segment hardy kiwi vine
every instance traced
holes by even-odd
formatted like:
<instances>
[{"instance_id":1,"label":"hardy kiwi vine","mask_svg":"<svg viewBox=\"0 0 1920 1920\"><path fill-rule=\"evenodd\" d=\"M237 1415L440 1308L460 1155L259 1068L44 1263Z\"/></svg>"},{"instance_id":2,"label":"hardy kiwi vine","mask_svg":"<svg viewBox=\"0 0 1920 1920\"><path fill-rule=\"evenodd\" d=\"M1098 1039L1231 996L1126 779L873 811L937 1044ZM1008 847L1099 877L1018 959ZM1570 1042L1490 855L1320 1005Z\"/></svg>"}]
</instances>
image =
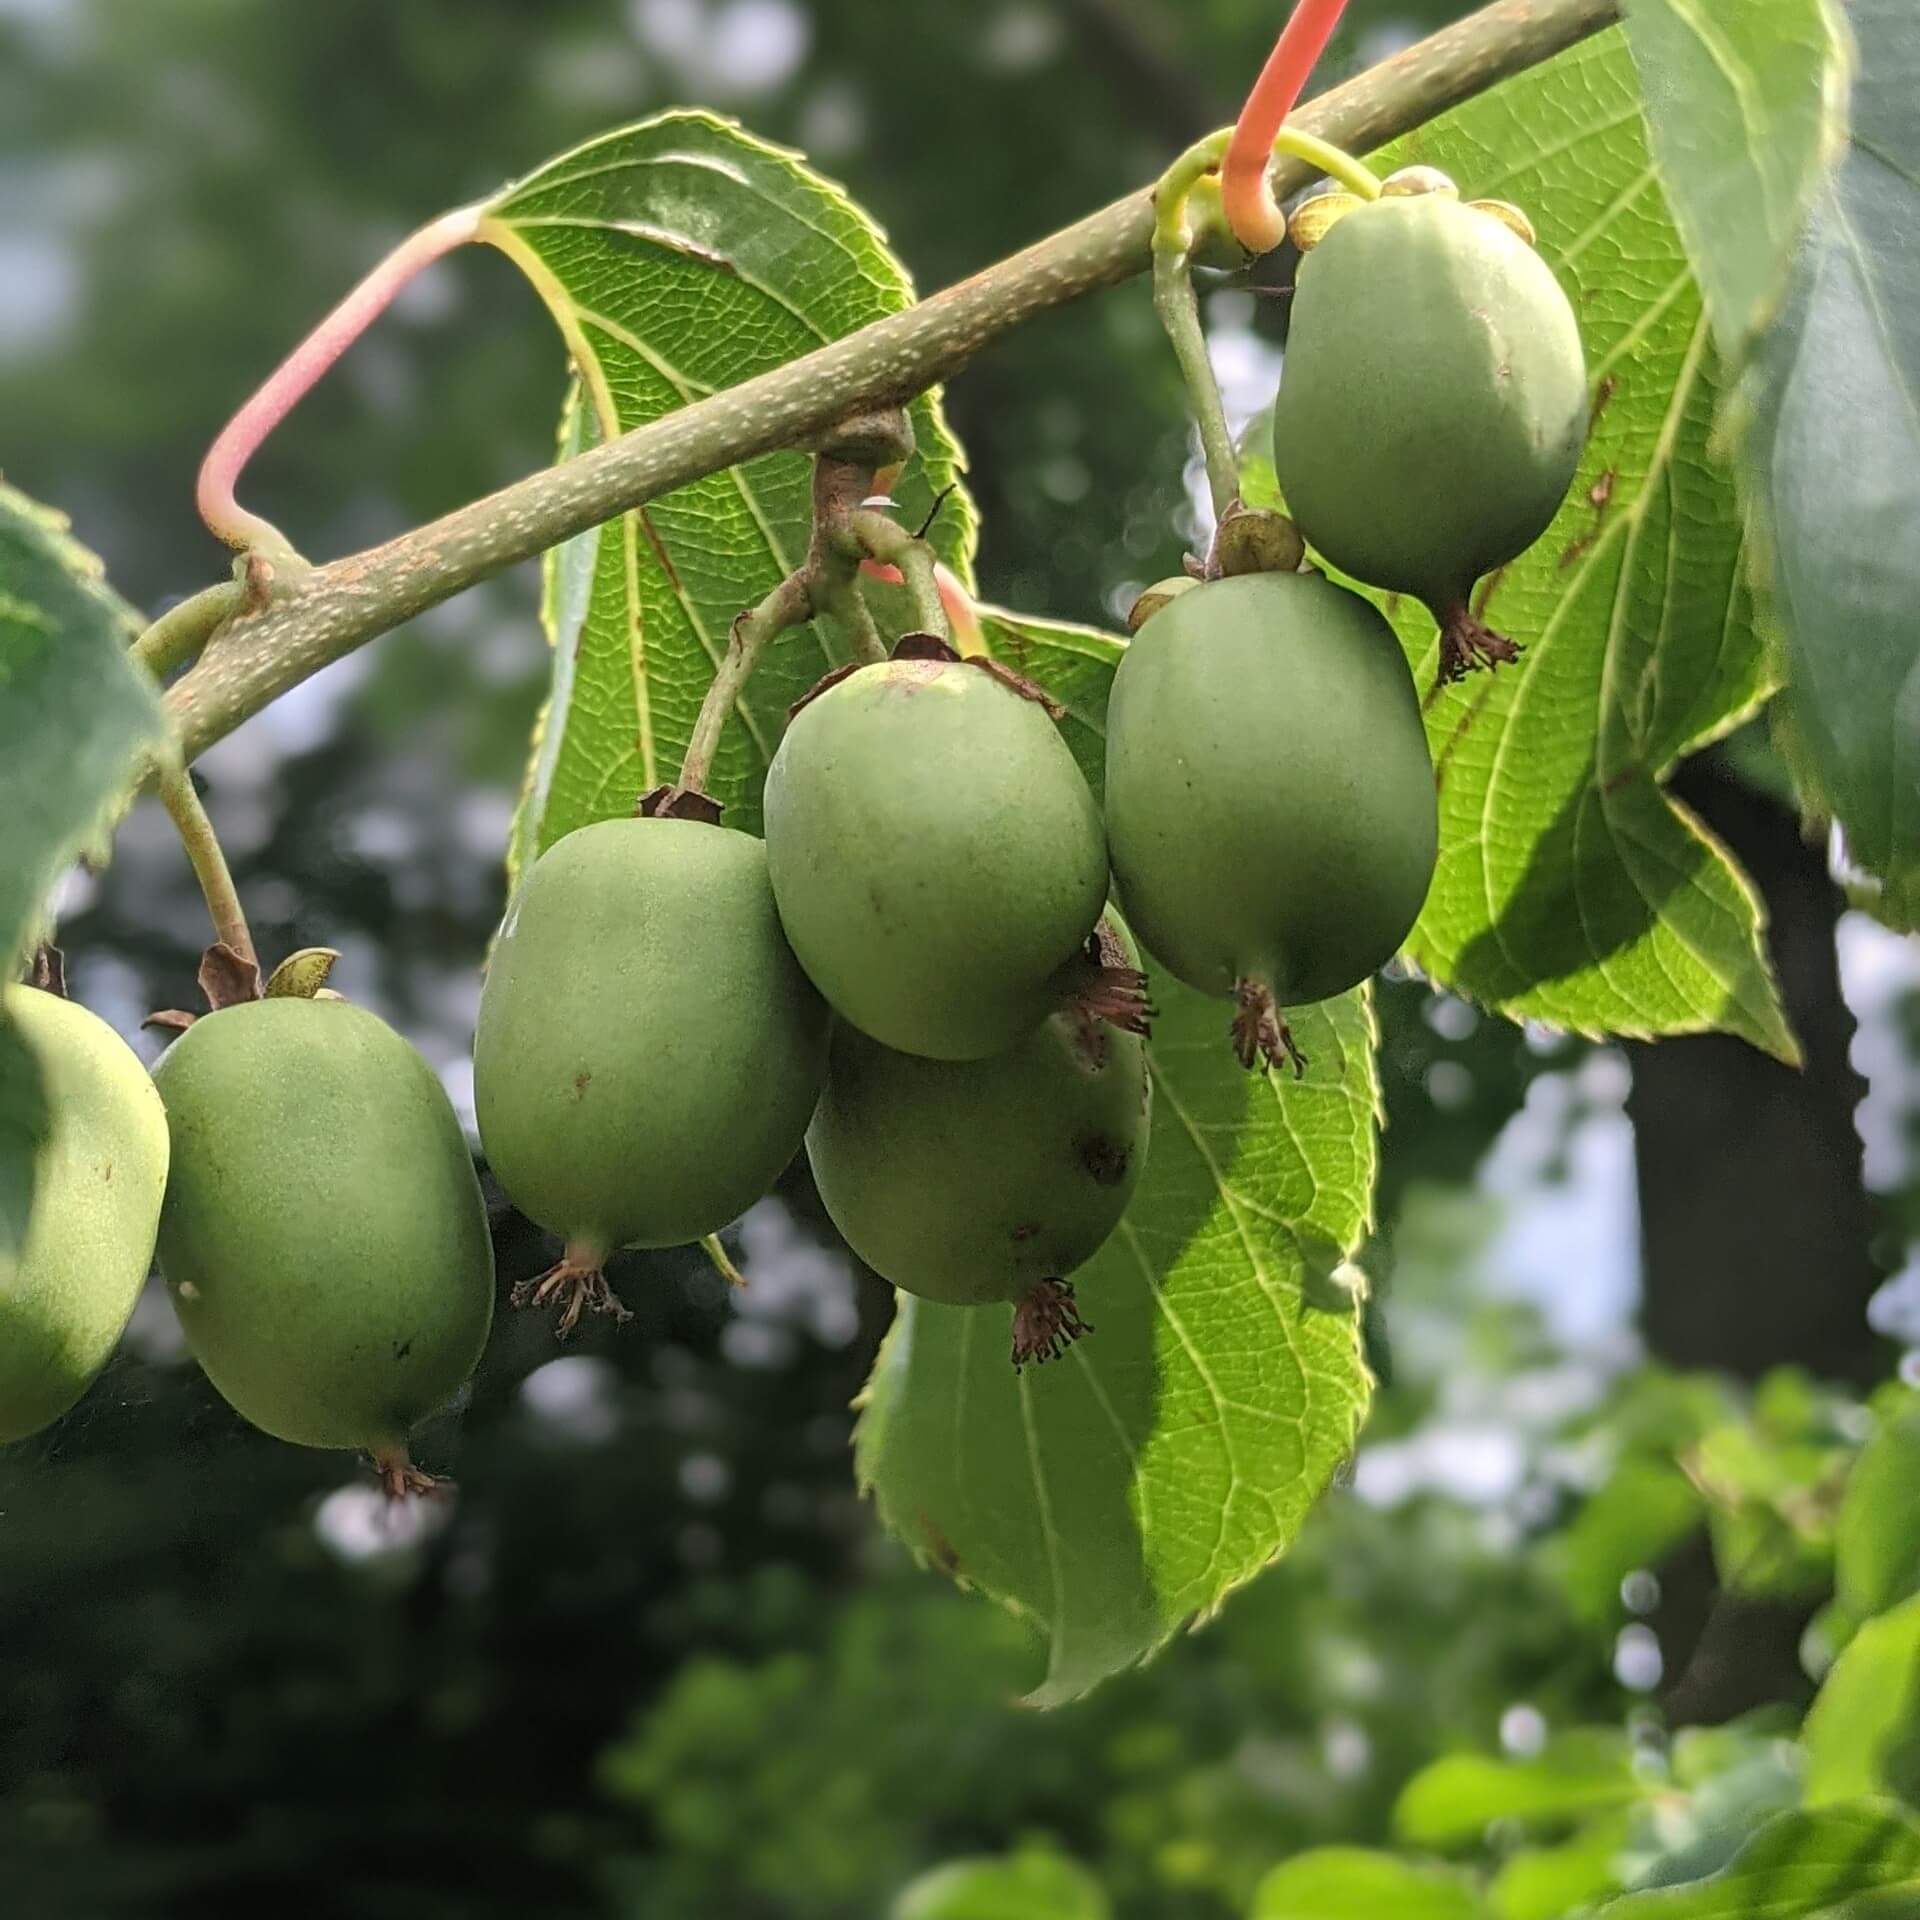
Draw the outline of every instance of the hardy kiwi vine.
<instances>
[{"instance_id":1,"label":"hardy kiwi vine","mask_svg":"<svg viewBox=\"0 0 1920 1920\"><path fill-rule=\"evenodd\" d=\"M466 239L489 239L487 219L468 208L427 225L362 282L255 396L216 443L202 476L201 501L217 531L243 548L239 583L213 588L166 615L138 642L141 658L175 677L166 698L189 760L319 668L476 582L698 478L777 448L817 443L837 422L879 404L898 404L960 370L984 346L1042 313L1144 272L1154 263L1156 189L1135 193L947 290L772 371L680 409L373 549L315 567L236 502L233 491L249 454L412 273ZM1267 187L1276 202L1298 191L1336 157L1306 142L1364 151L1409 130L1510 75L1539 63L1618 19L1618 0L1501 0L1308 103L1285 129ZM1194 164L1188 200L1219 201L1212 156Z\"/></svg>"}]
</instances>

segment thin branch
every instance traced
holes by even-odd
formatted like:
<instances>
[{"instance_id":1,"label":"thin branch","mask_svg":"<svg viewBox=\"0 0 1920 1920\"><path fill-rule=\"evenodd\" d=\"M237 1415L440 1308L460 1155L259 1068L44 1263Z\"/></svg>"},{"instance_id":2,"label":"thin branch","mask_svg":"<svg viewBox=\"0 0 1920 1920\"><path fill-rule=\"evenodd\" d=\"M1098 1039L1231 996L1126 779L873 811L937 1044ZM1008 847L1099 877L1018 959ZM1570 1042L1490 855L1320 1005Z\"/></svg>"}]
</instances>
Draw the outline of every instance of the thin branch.
<instances>
[{"instance_id":1,"label":"thin branch","mask_svg":"<svg viewBox=\"0 0 1920 1920\"><path fill-rule=\"evenodd\" d=\"M257 969L258 962L250 931L226 858L185 764L175 764L158 773L157 792L171 817L205 899L217 941L228 947L242 962Z\"/></svg>"},{"instance_id":2,"label":"thin branch","mask_svg":"<svg viewBox=\"0 0 1920 1920\"><path fill-rule=\"evenodd\" d=\"M859 584L857 568L843 578L823 584L820 595L822 610L845 629L850 649L860 664L871 664L885 660L887 651L870 606Z\"/></svg>"},{"instance_id":3,"label":"thin branch","mask_svg":"<svg viewBox=\"0 0 1920 1920\"><path fill-rule=\"evenodd\" d=\"M197 656L214 630L241 607L246 589L237 579L211 586L179 603L149 625L132 644L133 658L159 680Z\"/></svg>"},{"instance_id":4,"label":"thin branch","mask_svg":"<svg viewBox=\"0 0 1920 1920\"><path fill-rule=\"evenodd\" d=\"M1200 437L1215 519L1223 519L1239 493L1238 456L1208 352L1186 250L1170 251L1156 242L1153 273L1155 307L1182 373Z\"/></svg>"},{"instance_id":5,"label":"thin branch","mask_svg":"<svg viewBox=\"0 0 1920 1920\"><path fill-rule=\"evenodd\" d=\"M586 529L710 473L769 451L800 444L861 404L909 398L952 375L989 343L1045 312L1148 270L1153 228L1152 192L1145 188L960 284L786 365L676 411L382 546L307 572L222 629L216 647L169 691L168 701L188 754L194 756L293 686L341 656L465 588ZM1348 151L1365 152L1615 21L1620 0L1502 0L1308 103L1296 124ZM1283 196L1307 182L1313 170L1291 159L1277 168L1273 188Z\"/></svg>"},{"instance_id":6,"label":"thin branch","mask_svg":"<svg viewBox=\"0 0 1920 1920\"><path fill-rule=\"evenodd\" d=\"M782 632L812 618L815 610L809 568L803 567L790 574L754 608L740 614L733 623L728 647L703 698L675 786L677 791L704 793L726 722L769 643Z\"/></svg>"},{"instance_id":7,"label":"thin branch","mask_svg":"<svg viewBox=\"0 0 1920 1920\"><path fill-rule=\"evenodd\" d=\"M851 514L848 527L866 555L881 566L897 569L910 595L917 630L944 640L950 638L947 614L939 582L937 556L930 545L877 510L864 509Z\"/></svg>"}]
</instances>

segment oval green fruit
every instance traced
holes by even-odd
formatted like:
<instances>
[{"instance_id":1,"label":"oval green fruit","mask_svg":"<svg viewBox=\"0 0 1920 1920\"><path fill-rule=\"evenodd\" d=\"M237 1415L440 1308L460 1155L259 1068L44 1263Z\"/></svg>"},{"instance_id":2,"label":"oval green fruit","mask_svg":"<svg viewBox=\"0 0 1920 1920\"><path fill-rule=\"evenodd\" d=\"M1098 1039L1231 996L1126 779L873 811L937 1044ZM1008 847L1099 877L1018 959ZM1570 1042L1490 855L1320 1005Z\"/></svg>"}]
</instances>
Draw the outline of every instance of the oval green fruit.
<instances>
[{"instance_id":1,"label":"oval green fruit","mask_svg":"<svg viewBox=\"0 0 1920 1920\"><path fill-rule=\"evenodd\" d=\"M369 1452L393 1492L420 1484L407 1459L406 1436L415 1424L444 1405L468 1379L486 1342L493 1308L493 1263L485 1208L460 1124L437 1077L416 1050L372 1013L341 1000L278 998L240 1004L201 1018L171 1045L154 1072L171 1131L172 1167L159 1232L159 1260L190 1348L217 1390L253 1425L292 1444Z\"/></svg>"},{"instance_id":2,"label":"oval green fruit","mask_svg":"<svg viewBox=\"0 0 1920 1920\"><path fill-rule=\"evenodd\" d=\"M623 1313L600 1270L614 1248L685 1244L721 1229L764 1194L798 1150L824 1078L829 1013L795 960L776 913L763 843L746 834L696 820L649 818L598 822L563 837L534 864L507 915L487 971L474 1053L478 1128L490 1166L517 1207L568 1242L561 1264L515 1293L517 1303L560 1304L563 1333L588 1309Z\"/></svg>"},{"instance_id":3,"label":"oval green fruit","mask_svg":"<svg viewBox=\"0 0 1920 1920\"><path fill-rule=\"evenodd\" d=\"M1103 979L1084 951L1109 890L1099 808L1048 711L975 662L901 657L860 669L810 699L795 715L768 771L764 804L769 871L783 924L803 967L840 1017L892 1048L937 1059L978 1059L1007 1047L1067 999L1114 990L1113 1014L1127 1021L1127 983Z\"/></svg>"},{"instance_id":4,"label":"oval green fruit","mask_svg":"<svg viewBox=\"0 0 1920 1920\"><path fill-rule=\"evenodd\" d=\"M1295 1054L1278 1008L1322 999L1349 989L1393 956L1414 923L1433 877L1437 844L1436 788L1415 688L1394 631L1367 601L1318 575L1272 573L1213 581L1171 602L1144 625L1118 666L1107 711L1106 825L1122 907L1147 951L1190 987L1240 1003L1233 1031L1243 1062Z\"/></svg>"},{"instance_id":5,"label":"oval green fruit","mask_svg":"<svg viewBox=\"0 0 1920 1920\"><path fill-rule=\"evenodd\" d=\"M1586 373L1577 321L1549 266L1499 218L1441 193L1378 200L1342 218L1301 262L1273 428L1275 471L1289 511L1310 543L1338 568L1373 586L1419 596L1442 624L1442 678L1451 678L1476 661L1514 657L1512 643L1483 626L1468 607L1474 581L1525 551L1544 531L1563 501L1582 452L1589 418Z\"/></svg>"},{"instance_id":6,"label":"oval green fruit","mask_svg":"<svg viewBox=\"0 0 1920 1920\"><path fill-rule=\"evenodd\" d=\"M0 1259L0 1443L16 1440L42 1429L68 1410L105 1365L124 1329L150 1268L169 1159L165 1112L144 1066L112 1027L79 1005L31 987L8 986L0 1004L40 1070L47 1126L35 1148L33 1198L24 1243L14 1260Z\"/></svg>"},{"instance_id":7,"label":"oval green fruit","mask_svg":"<svg viewBox=\"0 0 1920 1920\"><path fill-rule=\"evenodd\" d=\"M826 1210L849 1245L875 1272L911 1294L950 1305L1014 1302L1014 1364L1048 1358L1083 1331L1068 1276L1094 1254L1117 1226L1139 1179L1148 1141L1149 1088L1143 1040L1072 1011L1042 1019L1005 1052L975 1061L941 1061L897 1052L844 1023L836 1027L826 1091L806 1137L810 1164ZM1115 964L1133 964L1110 920L1101 931Z\"/></svg>"}]
</instances>

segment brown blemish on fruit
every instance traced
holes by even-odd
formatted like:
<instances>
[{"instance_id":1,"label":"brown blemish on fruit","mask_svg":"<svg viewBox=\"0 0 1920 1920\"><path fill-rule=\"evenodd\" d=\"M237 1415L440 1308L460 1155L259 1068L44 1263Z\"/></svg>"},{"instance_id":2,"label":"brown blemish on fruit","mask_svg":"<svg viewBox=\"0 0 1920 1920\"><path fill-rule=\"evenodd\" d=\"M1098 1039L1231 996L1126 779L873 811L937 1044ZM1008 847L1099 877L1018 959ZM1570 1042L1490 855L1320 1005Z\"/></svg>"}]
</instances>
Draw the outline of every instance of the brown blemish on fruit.
<instances>
[{"instance_id":1,"label":"brown blemish on fruit","mask_svg":"<svg viewBox=\"0 0 1920 1920\"><path fill-rule=\"evenodd\" d=\"M1016 1244L1025 1242L1036 1236L1041 1230L1039 1223L1025 1223L1011 1229L1010 1239Z\"/></svg>"},{"instance_id":2,"label":"brown blemish on fruit","mask_svg":"<svg viewBox=\"0 0 1920 1920\"><path fill-rule=\"evenodd\" d=\"M577 1100L583 1098L586 1090L590 1084L592 1076L590 1071L582 1070L573 1077L572 1086L574 1096Z\"/></svg>"},{"instance_id":3,"label":"brown blemish on fruit","mask_svg":"<svg viewBox=\"0 0 1920 1920\"><path fill-rule=\"evenodd\" d=\"M1076 1155L1084 1169L1097 1184L1106 1187L1118 1186L1125 1179L1130 1163L1130 1150L1106 1134L1081 1136L1075 1144Z\"/></svg>"}]
</instances>

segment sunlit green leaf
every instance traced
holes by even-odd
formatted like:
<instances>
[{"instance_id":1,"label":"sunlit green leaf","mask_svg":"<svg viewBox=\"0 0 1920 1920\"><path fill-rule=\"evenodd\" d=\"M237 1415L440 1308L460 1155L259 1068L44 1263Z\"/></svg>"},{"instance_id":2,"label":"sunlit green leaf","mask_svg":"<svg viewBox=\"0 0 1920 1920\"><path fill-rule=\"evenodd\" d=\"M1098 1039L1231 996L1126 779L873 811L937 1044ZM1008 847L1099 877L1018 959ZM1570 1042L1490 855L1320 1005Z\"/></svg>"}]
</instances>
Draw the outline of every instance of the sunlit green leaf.
<instances>
[{"instance_id":1,"label":"sunlit green leaf","mask_svg":"<svg viewBox=\"0 0 1920 1920\"><path fill-rule=\"evenodd\" d=\"M1704 1508L1700 1494L1686 1474L1672 1462L1634 1458L1623 1462L1611 1478L1586 1501L1559 1540L1556 1553L1573 1607L1587 1621L1604 1624L1617 1618L1622 1609L1621 1584L1630 1573L1654 1568L1699 1525Z\"/></svg>"},{"instance_id":2,"label":"sunlit green leaf","mask_svg":"<svg viewBox=\"0 0 1920 1920\"><path fill-rule=\"evenodd\" d=\"M1803 221L1843 138L1850 46L1836 0L1743 0L1730 6L1709 0L1626 0L1624 22L1645 98L1652 151L1724 357L1738 365L1784 293Z\"/></svg>"},{"instance_id":3,"label":"sunlit green leaf","mask_svg":"<svg viewBox=\"0 0 1920 1920\"><path fill-rule=\"evenodd\" d=\"M1829 186L1816 202L1782 315L1756 354L1750 393L1754 418L1742 441L1774 599L1786 642L1795 767L1844 831L1848 857L1882 885L1874 907L1895 926L1920 926L1920 491L1920 140L1920 11L1907 0L1855 0L1849 14L1860 48L1849 146Z\"/></svg>"},{"instance_id":4,"label":"sunlit green leaf","mask_svg":"<svg viewBox=\"0 0 1920 1920\"><path fill-rule=\"evenodd\" d=\"M160 703L151 680L130 662L126 648L138 625L130 610L103 585L99 562L68 535L64 521L0 482L0 822L0 978L10 978L25 945L36 935L49 889L65 865L96 840L125 797L142 759L165 735ZM31 1202L33 1147L43 1124L39 1080L31 1058L0 1018L0 1258L18 1251Z\"/></svg>"},{"instance_id":5,"label":"sunlit green leaf","mask_svg":"<svg viewBox=\"0 0 1920 1920\"><path fill-rule=\"evenodd\" d=\"M794 358L912 302L912 285L871 220L798 158L709 113L676 110L585 144L504 190L490 205L481 233L525 270L557 322L577 375L562 427L562 454L581 450ZM554 685L513 841L520 857L588 821L630 811L636 795L673 777L735 615L764 596L805 554L810 528L809 457L780 451L710 476L579 536L548 559L546 617L555 652ZM779 642L736 707L710 782L734 826L757 828L760 782L789 705L846 652L839 638L820 622ZM913 526L961 468L933 395L911 407L919 450L894 491ZM974 533L972 506L958 493L945 504L931 536L957 572L969 569Z\"/></svg>"},{"instance_id":6,"label":"sunlit green leaf","mask_svg":"<svg viewBox=\"0 0 1920 1920\"><path fill-rule=\"evenodd\" d=\"M1584 1031L1652 1035L1724 1027L1783 1057L1794 1052L1761 951L1761 903L1721 849L1662 786L1675 764L1756 708L1774 685L1746 583L1745 537L1729 473L1708 448L1722 385L1701 301L1648 154L1638 86L1623 37L1614 30L1503 84L1374 157L1380 167L1427 162L1452 174L1464 192L1523 205L1579 318L1595 393L1593 430L1566 505L1535 548L1492 578L1484 613L1527 650L1519 667L1470 676L1429 703L1428 730L1440 781L1441 852L1435 883L1408 952L1431 976L1492 1007ZM1386 599L1423 689L1432 685L1437 659L1434 623L1417 604Z\"/></svg>"},{"instance_id":7,"label":"sunlit green leaf","mask_svg":"<svg viewBox=\"0 0 1920 1920\"><path fill-rule=\"evenodd\" d=\"M1596 1920L1840 1920L1842 1916L1893 1920L1902 1900L1920 1903L1920 1823L1888 1805L1851 1803L1777 1815L1719 1872L1706 1879L1623 1896L1596 1909ZM1878 1907L1846 1905L1855 1896L1881 1894L1887 1903Z\"/></svg>"},{"instance_id":8,"label":"sunlit green leaf","mask_svg":"<svg viewBox=\"0 0 1920 1920\"><path fill-rule=\"evenodd\" d=\"M1097 1882L1082 1868L1062 1856L1034 1849L1005 1859L964 1860L947 1863L920 1877L898 1897L889 1920L1106 1920L1111 1908Z\"/></svg>"},{"instance_id":9,"label":"sunlit green leaf","mask_svg":"<svg viewBox=\"0 0 1920 1920\"><path fill-rule=\"evenodd\" d=\"M1602 1817L1583 1824L1569 1839L1557 1845L1521 1848L1506 1857L1488 1889L1488 1903L1497 1920L1556 1920L1591 1905L1621 1885L1620 1868L1629 1830L1626 1817Z\"/></svg>"},{"instance_id":10,"label":"sunlit green leaf","mask_svg":"<svg viewBox=\"0 0 1920 1920\"><path fill-rule=\"evenodd\" d=\"M1376 1153L1372 1020L1362 993L1299 1012L1293 1027L1312 1064L1303 1081L1245 1074L1226 1046L1227 1007L1155 977L1153 1135L1129 1219L1074 1280L1093 1331L1055 1364L1014 1374L1008 1362L1010 1308L947 1308L905 1298L875 1368L857 1433L858 1467L889 1525L925 1559L1026 1616L1047 1638L1047 1671L1032 1700L1062 1702L1150 1653L1284 1551L1353 1442L1367 1395L1356 1300L1335 1272L1365 1225Z\"/></svg>"},{"instance_id":11,"label":"sunlit green leaf","mask_svg":"<svg viewBox=\"0 0 1920 1920\"><path fill-rule=\"evenodd\" d=\"M1809 1806L1877 1795L1898 1795L1920 1808L1920 1600L1920 1595L1861 1626L1826 1677L1804 1727L1808 1759L1806 1795Z\"/></svg>"},{"instance_id":12,"label":"sunlit green leaf","mask_svg":"<svg viewBox=\"0 0 1920 1920\"><path fill-rule=\"evenodd\" d=\"M1606 1729L1577 1729L1554 1738L1538 1756L1505 1761L1474 1753L1452 1754L1430 1764L1407 1783L1394 1809L1397 1835L1411 1844L1446 1848L1479 1840L1493 1821L1512 1820L1533 1827L1560 1827L1589 1814L1618 1808L1644 1797L1650 1788L1635 1770L1626 1736Z\"/></svg>"},{"instance_id":13,"label":"sunlit green leaf","mask_svg":"<svg viewBox=\"0 0 1920 1920\"><path fill-rule=\"evenodd\" d=\"M1300 1854L1273 1869L1259 1884L1249 1920L1376 1920L1390 1914L1397 1920L1482 1920L1488 1911L1473 1886L1454 1872L1359 1848L1327 1847Z\"/></svg>"},{"instance_id":14,"label":"sunlit green leaf","mask_svg":"<svg viewBox=\"0 0 1920 1920\"><path fill-rule=\"evenodd\" d=\"M1920 1403L1885 1421L1861 1452L1849 1475L1836 1526L1835 1551L1836 1599L1855 1620L1867 1618L1920 1591Z\"/></svg>"}]
</instances>

